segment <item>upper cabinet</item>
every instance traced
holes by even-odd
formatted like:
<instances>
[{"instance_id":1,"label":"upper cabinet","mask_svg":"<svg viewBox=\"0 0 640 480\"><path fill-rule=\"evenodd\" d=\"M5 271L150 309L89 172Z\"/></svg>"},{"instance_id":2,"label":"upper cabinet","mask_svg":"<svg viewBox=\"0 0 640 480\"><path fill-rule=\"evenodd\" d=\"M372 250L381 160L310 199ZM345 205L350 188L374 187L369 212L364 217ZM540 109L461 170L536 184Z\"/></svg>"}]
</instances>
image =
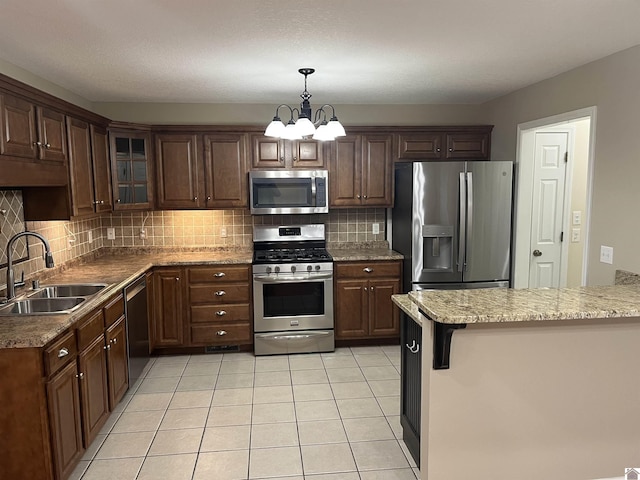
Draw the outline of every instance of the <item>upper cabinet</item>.
<instances>
[{"instance_id":1,"label":"upper cabinet","mask_svg":"<svg viewBox=\"0 0 640 480\"><path fill-rule=\"evenodd\" d=\"M427 127L420 129L413 129L402 132L396 133L396 158L400 161L434 161L465 160L489 160L490 152L491 126L473 126L471 127Z\"/></svg>"},{"instance_id":2,"label":"upper cabinet","mask_svg":"<svg viewBox=\"0 0 640 480\"><path fill-rule=\"evenodd\" d=\"M201 157L198 146L199 136L186 134L156 134L155 138L157 202L157 207L161 209L199 208L203 206L205 200L202 195L204 178Z\"/></svg>"},{"instance_id":3,"label":"upper cabinet","mask_svg":"<svg viewBox=\"0 0 640 480\"><path fill-rule=\"evenodd\" d=\"M110 130L110 137L111 169L114 200L114 210L140 210L151 209L153 205L152 160L150 148L150 133L146 132L119 130Z\"/></svg>"},{"instance_id":4,"label":"upper cabinet","mask_svg":"<svg viewBox=\"0 0 640 480\"><path fill-rule=\"evenodd\" d=\"M287 168L316 169L321 169L326 168L325 152L325 143L311 139L293 140L286 140L270 137L266 137L261 134L256 133L251 134L252 156L252 169Z\"/></svg>"},{"instance_id":5,"label":"upper cabinet","mask_svg":"<svg viewBox=\"0 0 640 480\"><path fill-rule=\"evenodd\" d=\"M88 123L67 116L67 125L69 145L69 162L71 195L72 215L75 216L94 214L94 185L92 169L92 161L90 141L90 128Z\"/></svg>"},{"instance_id":6,"label":"upper cabinet","mask_svg":"<svg viewBox=\"0 0 640 480\"><path fill-rule=\"evenodd\" d=\"M393 171L392 148L392 136L384 134L368 134L364 135L349 135L337 138L331 145L329 189L330 193L330 207L391 207L393 202L392 187Z\"/></svg>"},{"instance_id":7,"label":"upper cabinet","mask_svg":"<svg viewBox=\"0 0 640 480\"><path fill-rule=\"evenodd\" d=\"M54 110L8 94L0 94L0 158L4 172L0 187L11 186L59 186L67 184L67 142L64 114Z\"/></svg>"},{"instance_id":8,"label":"upper cabinet","mask_svg":"<svg viewBox=\"0 0 640 480\"><path fill-rule=\"evenodd\" d=\"M244 208L248 207L246 154L247 150L247 134L209 134L204 136L204 149L206 190L205 207L210 208Z\"/></svg>"},{"instance_id":9,"label":"upper cabinet","mask_svg":"<svg viewBox=\"0 0 640 480\"><path fill-rule=\"evenodd\" d=\"M91 124L90 128L93 165L94 201L94 208L96 213L109 212L112 210L112 195L111 180L108 151L108 137L106 128Z\"/></svg>"}]
</instances>

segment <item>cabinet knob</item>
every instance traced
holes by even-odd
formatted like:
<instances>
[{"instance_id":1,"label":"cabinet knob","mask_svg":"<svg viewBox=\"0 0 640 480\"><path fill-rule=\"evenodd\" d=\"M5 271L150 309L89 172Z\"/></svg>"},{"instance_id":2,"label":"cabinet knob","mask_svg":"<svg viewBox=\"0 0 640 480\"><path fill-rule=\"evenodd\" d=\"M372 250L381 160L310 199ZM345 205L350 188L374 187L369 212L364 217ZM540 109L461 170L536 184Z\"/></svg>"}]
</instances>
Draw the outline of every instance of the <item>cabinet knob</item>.
<instances>
[{"instance_id":1,"label":"cabinet knob","mask_svg":"<svg viewBox=\"0 0 640 480\"><path fill-rule=\"evenodd\" d=\"M104 350L110 350L111 346L110 343L108 346L107 344L104 348Z\"/></svg>"},{"instance_id":2,"label":"cabinet knob","mask_svg":"<svg viewBox=\"0 0 640 480\"><path fill-rule=\"evenodd\" d=\"M43 145L45 146L44 147L47 149L48 149L52 146L48 143L47 143Z\"/></svg>"},{"instance_id":3,"label":"cabinet knob","mask_svg":"<svg viewBox=\"0 0 640 480\"><path fill-rule=\"evenodd\" d=\"M374 288L372 285L370 288L370 291L373 291L374 289Z\"/></svg>"},{"instance_id":4,"label":"cabinet knob","mask_svg":"<svg viewBox=\"0 0 640 480\"><path fill-rule=\"evenodd\" d=\"M293 161L295 162L299 161L298 160L296 156L293 156Z\"/></svg>"},{"instance_id":5,"label":"cabinet knob","mask_svg":"<svg viewBox=\"0 0 640 480\"><path fill-rule=\"evenodd\" d=\"M374 270L373 269L369 267L366 267L362 270L367 273L372 273Z\"/></svg>"},{"instance_id":6,"label":"cabinet knob","mask_svg":"<svg viewBox=\"0 0 640 480\"><path fill-rule=\"evenodd\" d=\"M117 198L119 199L116 199L116 203L121 203L121 199Z\"/></svg>"},{"instance_id":7,"label":"cabinet knob","mask_svg":"<svg viewBox=\"0 0 640 480\"><path fill-rule=\"evenodd\" d=\"M283 164L284 160L284 156L281 156L280 158L280 162L282 162Z\"/></svg>"},{"instance_id":8,"label":"cabinet knob","mask_svg":"<svg viewBox=\"0 0 640 480\"><path fill-rule=\"evenodd\" d=\"M77 377L75 378L79 378L81 381L84 377L84 373L82 372L81 372L75 376Z\"/></svg>"},{"instance_id":9,"label":"cabinet knob","mask_svg":"<svg viewBox=\"0 0 640 480\"><path fill-rule=\"evenodd\" d=\"M196 195L193 199L194 202L197 202L198 198Z\"/></svg>"},{"instance_id":10,"label":"cabinet knob","mask_svg":"<svg viewBox=\"0 0 640 480\"><path fill-rule=\"evenodd\" d=\"M359 195L356 195L357 200L358 199L361 199L361 195L357 194Z\"/></svg>"},{"instance_id":11,"label":"cabinet knob","mask_svg":"<svg viewBox=\"0 0 640 480\"><path fill-rule=\"evenodd\" d=\"M207 196L206 199L207 201L211 201L212 197L211 196Z\"/></svg>"},{"instance_id":12,"label":"cabinet knob","mask_svg":"<svg viewBox=\"0 0 640 480\"><path fill-rule=\"evenodd\" d=\"M364 289L366 291L368 291L368 287L365 286Z\"/></svg>"},{"instance_id":13,"label":"cabinet knob","mask_svg":"<svg viewBox=\"0 0 640 480\"><path fill-rule=\"evenodd\" d=\"M117 338L115 338L111 340L110 339L110 343L116 344L117 342Z\"/></svg>"},{"instance_id":14,"label":"cabinet knob","mask_svg":"<svg viewBox=\"0 0 640 480\"><path fill-rule=\"evenodd\" d=\"M440 148L436 148L435 151L437 152L441 152L441 149Z\"/></svg>"},{"instance_id":15,"label":"cabinet knob","mask_svg":"<svg viewBox=\"0 0 640 480\"><path fill-rule=\"evenodd\" d=\"M68 349L66 348L62 348L58 353L58 358L62 358L68 355L69 353Z\"/></svg>"},{"instance_id":16,"label":"cabinet knob","mask_svg":"<svg viewBox=\"0 0 640 480\"><path fill-rule=\"evenodd\" d=\"M179 277L175 277L175 280L178 281L181 279Z\"/></svg>"},{"instance_id":17,"label":"cabinet knob","mask_svg":"<svg viewBox=\"0 0 640 480\"><path fill-rule=\"evenodd\" d=\"M453 152L453 148L449 148L449 152Z\"/></svg>"},{"instance_id":18,"label":"cabinet knob","mask_svg":"<svg viewBox=\"0 0 640 480\"><path fill-rule=\"evenodd\" d=\"M363 198L366 200L368 198L367 194L366 196L365 194Z\"/></svg>"},{"instance_id":19,"label":"cabinet knob","mask_svg":"<svg viewBox=\"0 0 640 480\"><path fill-rule=\"evenodd\" d=\"M223 330L220 330L216 332L216 335L221 336L227 335L227 332Z\"/></svg>"},{"instance_id":20,"label":"cabinet knob","mask_svg":"<svg viewBox=\"0 0 640 480\"><path fill-rule=\"evenodd\" d=\"M223 290L219 290L221 291L216 291L215 294L217 296L222 296L226 295L226 292Z\"/></svg>"},{"instance_id":21,"label":"cabinet knob","mask_svg":"<svg viewBox=\"0 0 640 480\"><path fill-rule=\"evenodd\" d=\"M42 146L42 142L38 141L34 142L33 141L33 145L38 146Z\"/></svg>"},{"instance_id":22,"label":"cabinet knob","mask_svg":"<svg viewBox=\"0 0 640 480\"><path fill-rule=\"evenodd\" d=\"M224 277L227 275L223 272L219 272L214 274L214 277L219 278Z\"/></svg>"},{"instance_id":23,"label":"cabinet knob","mask_svg":"<svg viewBox=\"0 0 640 480\"><path fill-rule=\"evenodd\" d=\"M92 203L95 205L102 205L106 202L103 200L97 200Z\"/></svg>"},{"instance_id":24,"label":"cabinet knob","mask_svg":"<svg viewBox=\"0 0 640 480\"><path fill-rule=\"evenodd\" d=\"M228 313L226 311L222 310L221 311L217 311L216 314L218 316L224 316Z\"/></svg>"}]
</instances>

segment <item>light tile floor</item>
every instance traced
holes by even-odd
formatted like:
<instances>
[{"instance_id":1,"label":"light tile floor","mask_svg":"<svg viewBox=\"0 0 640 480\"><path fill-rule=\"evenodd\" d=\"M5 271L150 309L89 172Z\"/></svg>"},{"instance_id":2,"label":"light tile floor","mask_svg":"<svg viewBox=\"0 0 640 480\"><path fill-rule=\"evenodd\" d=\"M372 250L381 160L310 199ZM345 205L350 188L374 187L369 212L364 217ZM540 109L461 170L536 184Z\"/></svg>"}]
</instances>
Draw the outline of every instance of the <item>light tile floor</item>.
<instances>
[{"instance_id":1,"label":"light tile floor","mask_svg":"<svg viewBox=\"0 0 640 480\"><path fill-rule=\"evenodd\" d=\"M400 350L398 346L340 348L331 353L256 357L248 353L170 356L154 358L147 368L144 377L131 387L73 473L72 480L143 480L152 479L175 480L256 480L260 479L315 480L414 480L420 475L404 444L399 420L400 400Z\"/></svg>"}]
</instances>

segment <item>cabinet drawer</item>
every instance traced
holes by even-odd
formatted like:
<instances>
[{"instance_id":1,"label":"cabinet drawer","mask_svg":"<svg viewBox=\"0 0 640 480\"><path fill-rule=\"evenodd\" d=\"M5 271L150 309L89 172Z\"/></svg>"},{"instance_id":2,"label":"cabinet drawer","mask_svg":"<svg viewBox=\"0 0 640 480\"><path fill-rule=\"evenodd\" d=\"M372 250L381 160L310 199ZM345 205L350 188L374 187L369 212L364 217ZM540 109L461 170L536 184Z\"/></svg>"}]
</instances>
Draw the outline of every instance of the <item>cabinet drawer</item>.
<instances>
[{"instance_id":1,"label":"cabinet drawer","mask_svg":"<svg viewBox=\"0 0 640 480\"><path fill-rule=\"evenodd\" d=\"M77 334L78 350L81 351L91 344L94 340L104 332L104 315L102 309L100 309L87 317L77 329Z\"/></svg>"},{"instance_id":2,"label":"cabinet drawer","mask_svg":"<svg viewBox=\"0 0 640 480\"><path fill-rule=\"evenodd\" d=\"M209 283L216 284L234 282L249 282L249 267L245 266L234 266L222 265L220 266L193 268L189 268L188 273L189 283Z\"/></svg>"},{"instance_id":3,"label":"cabinet drawer","mask_svg":"<svg viewBox=\"0 0 640 480\"><path fill-rule=\"evenodd\" d=\"M200 324L191 326L191 340L193 344L228 344L251 343L250 323L238 324L222 324Z\"/></svg>"},{"instance_id":4,"label":"cabinet drawer","mask_svg":"<svg viewBox=\"0 0 640 480\"><path fill-rule=\"evenodd\" d=\"M205 303L217 305L232 303L249 303L249 285L234 285L222 284L220 285L197 285L189 287L189 295L190 303Z\"/></svg>"},{"instance_id":5,"label":"cabinet drawer","mask_svg":"<svg viewBox=\"0 0 640 480\"><path fill-rule=\"evenodd\" d=\"M401 274L401 264L398 262L377 262L342 263L337 263L334 265L336 278L369 278L392 277L399 277ZM371 271L366 271L365 269L369 269Z\"/></svg>"},{"instance_id":6,"label":"cabinet drawer","mask_svg":"<svg viewBox=\"0 0 640 480\"><path fill-rule=\"evenodd\" d=\"M71 331L58 339L44 351L44 362L47 375L51 375L68 363L76 358L77 352L75 331Z\"/></svg>"},{"instance_id":7,"label":"cabinet drawer","mask_svg":"<svg viewBox=\"0 0 640 480\"><path fill-rule=\"evenodd\" d=\"M123 295L120 295L114 299L107 304L104 309L105 319L105 326L107 328L117 321L118 319L124 315L124 300Z\"/></svg>"},{"instance_id":8,"label":"cabinet drawer","mask_svg":"<svg viewBox=\"0 0 640 480\"><path fill-rule=\"evenodd\" d=\"M213 305L193 305L190 307L191 317L191 322L194 323L213 322L250 321L250 309L248 304L238 305L223 305L225 304L217 306Z\"/></svg>"}]
</instances>

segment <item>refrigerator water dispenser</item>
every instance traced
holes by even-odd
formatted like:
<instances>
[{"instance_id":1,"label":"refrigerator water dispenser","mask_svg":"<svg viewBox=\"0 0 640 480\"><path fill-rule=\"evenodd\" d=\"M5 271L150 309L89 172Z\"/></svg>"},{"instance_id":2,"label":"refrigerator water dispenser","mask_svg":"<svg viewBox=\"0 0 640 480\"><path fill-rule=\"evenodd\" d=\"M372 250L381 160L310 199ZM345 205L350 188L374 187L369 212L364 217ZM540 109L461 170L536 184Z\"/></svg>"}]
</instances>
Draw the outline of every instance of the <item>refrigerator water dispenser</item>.
<instances>
[{"instance_id":1,"label":"refrigerator water dispenser","mask_svg":"<svg viewBox=\"0 0 640 480\"><path fill-rule=\"evenodd\" d=\"M423 249L423 270L427 272L432 272L453 271L454 266L453 251L454 227L451 225L422 225Z\"/></svg>"}]
</instances>

